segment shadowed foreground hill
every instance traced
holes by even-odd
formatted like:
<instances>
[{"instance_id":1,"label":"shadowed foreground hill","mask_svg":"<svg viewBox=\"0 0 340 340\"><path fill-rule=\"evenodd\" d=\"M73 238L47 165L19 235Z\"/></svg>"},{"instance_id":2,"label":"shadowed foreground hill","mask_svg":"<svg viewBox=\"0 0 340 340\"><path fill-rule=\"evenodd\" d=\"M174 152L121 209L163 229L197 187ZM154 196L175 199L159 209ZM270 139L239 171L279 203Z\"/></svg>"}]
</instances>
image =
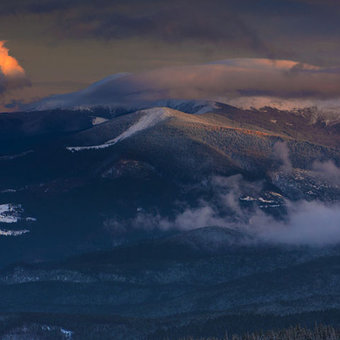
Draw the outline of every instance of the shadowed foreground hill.
<instances>
[{"instance_id":1,"label":"shadowed foreground hill","mask_svg":"<svg viewBox=\"0 0 340 340\"><path fill-rule=\"evenodd\" d=\"M0 315L4 322L0 324L0 338L6 340L12 339L19 340L63 340L67 339L80 340L106 339L143 340L253 340L338 340L340 336L339 328L321 324L315 324L315 326L286 326L286 328L277 327L275 330L269 330L261 321L259 326L263 325L266 330L246 333L240 332L234 332L235 327L229 328L225 323L223 335L217 334L212 329L209 336L185 336L176 334L170 331L166 332L158 332L148 335L142 335L143 329L148 328L161 329L165 325L160 322L153 320L144 319L140 320L134 319L125 319L117 317L100 316L68 315L48 315L36 314L27 314L6 316ZM248 321L244 318L243 322Z\"/></svg>"},{"instance_id":2,"label":"shadowed foreground hill","mask_svg":"<svg viewBox=\"0 0 340 340\"><path fill-rule=\"evenodd\" d=\"M336 340L340 338L340 331L333 328L329 326L319 325L312 330L298 326L285 329L277 331L272 331L253 333L248 333L244 335L227 335L223 338L216 338L212 337L206 338L197 338L189 337L180 339L183 340L274 340L272 339L283 340Z\"/></svg>"}]
</instances>

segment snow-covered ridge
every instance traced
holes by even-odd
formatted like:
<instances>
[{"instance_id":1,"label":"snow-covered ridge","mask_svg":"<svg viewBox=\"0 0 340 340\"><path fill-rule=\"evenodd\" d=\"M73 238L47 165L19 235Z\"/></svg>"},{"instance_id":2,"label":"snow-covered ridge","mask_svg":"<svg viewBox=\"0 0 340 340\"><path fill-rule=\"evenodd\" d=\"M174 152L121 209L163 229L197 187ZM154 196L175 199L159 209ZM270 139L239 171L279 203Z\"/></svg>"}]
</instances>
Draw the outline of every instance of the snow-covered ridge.
<instances>
[{"instance_id":1,"label":"snow-covered ridge","mask_svg":"<svg viewBox=\"0 0 340 340\"><path fill-rule=\"evenodd\" d=\"M144 113L142 117L134 124L121 134L115 138L104 143L104 144L89 146L72 146L65 148L72 152L87 150L95 150L107 148L123 140L128 138L137 133L152 127L168 118L172 116L171 109L167 108L159 107L154 108L142 111Z\"/></svg>"}]
</instances>

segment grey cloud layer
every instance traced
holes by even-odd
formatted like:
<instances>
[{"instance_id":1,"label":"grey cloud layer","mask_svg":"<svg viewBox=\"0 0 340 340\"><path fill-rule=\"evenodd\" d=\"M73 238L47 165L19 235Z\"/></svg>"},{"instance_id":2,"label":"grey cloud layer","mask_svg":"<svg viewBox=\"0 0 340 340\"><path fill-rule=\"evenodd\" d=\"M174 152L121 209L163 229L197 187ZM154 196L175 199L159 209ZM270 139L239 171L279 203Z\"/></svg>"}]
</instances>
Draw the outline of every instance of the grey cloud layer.
<instances>
[{"instance_id":1,"label":"grey cloud layer","mask_svg":"<svg viewBox=\"0 0 340 340\"><path fill-rule=\"evenodd\" d=\"M315 35L323 35L325 39L332 35L338 36L340 27L336 13L340 10L340 5L331 1L293 0L289 1L279 0L274 1L264 0L255 1L247 0L213 0L209 1L197 0L180 1L156 0L131 1L127 3L122 0L97 0L94 6L93 1L87 0L82 1L50 0L41 1L35 0L27 0L11 1L5 0L0 3L0 15L19 14L36 14L49 16L49 21L53 27L52 31L57 32L59 37L74 38L94 38L115 39L142 38L160 41L183 43L191 40L213 44L227 44L234 47L240 47L255 51L259 55L272 58L280 57L281 50L274 48L272 43L283 35L289 34L293 28L295 34L289 37L294 40L298 37L311 35L311 31L316 30ZM269 27L263 26L267 22ZM285 51L286 47L280 46ZM314 24L319 21L319 25Z\"/></svg>"},{"instance_id":2,"label":"grey cloud layer","mask_svg":"<svg viewBox=\"0 0 340 340\"><path fill-rule=\"evenodd\" d=\"M91 13L84 12L74 13L68 21L61 24L64 35L79 37L92 37L109 39L113 38L118 39L141 37L173 43L183 42L193 40L218 44L231 43L237 46L246 46L267 56L273 53L256 32L255 28L247 24L236 12L225 5L217 6L201 1L189 1L185 3L175 1L170 5L164 1L162 5L154 4L151 9L147 6L136 11L129 12L113 10Z\"/></svg>"}]
</instances>

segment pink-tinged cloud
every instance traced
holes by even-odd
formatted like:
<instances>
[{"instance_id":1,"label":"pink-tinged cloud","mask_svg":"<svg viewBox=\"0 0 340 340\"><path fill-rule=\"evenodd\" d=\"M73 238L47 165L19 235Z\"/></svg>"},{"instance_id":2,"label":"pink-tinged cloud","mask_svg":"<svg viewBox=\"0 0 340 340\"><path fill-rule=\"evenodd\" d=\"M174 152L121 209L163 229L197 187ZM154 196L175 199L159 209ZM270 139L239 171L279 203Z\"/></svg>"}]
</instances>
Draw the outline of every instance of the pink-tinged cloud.
<instances>
[{"instance_id":1,"label":"pink-tinged cloud","mask_svg":"<svg viewBox=\"0 0 340 340\"><path fill-rule=\"evenodd\" d=\"M0 94L14 89L23 87L29 85L30 83L26 76L24 69L20 66L17 60L13 57L9 55L9 50L4 46L5 42L0 40Z\"/></svg>"}]
</instances>

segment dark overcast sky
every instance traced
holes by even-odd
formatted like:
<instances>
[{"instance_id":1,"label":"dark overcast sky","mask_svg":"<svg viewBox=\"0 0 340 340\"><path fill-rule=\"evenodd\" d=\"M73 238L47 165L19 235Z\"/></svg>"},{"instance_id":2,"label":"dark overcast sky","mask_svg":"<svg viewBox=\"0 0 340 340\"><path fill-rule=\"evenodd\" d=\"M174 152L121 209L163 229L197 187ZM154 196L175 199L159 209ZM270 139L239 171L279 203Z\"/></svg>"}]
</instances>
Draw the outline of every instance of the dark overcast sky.
<instances>
[{"instance_id":1,"label":"dark overcast sky","mask_svg":"<svg viewBox=\"0 0 340 340\"><path fill-rule=\"evenodd\" d=\"M7 102L13 98L26 100L44 96L48 94L66 92L77 89L113 73L142 71L167 66L194 64L236 57L260 57L274 59L287 59L327 67L339 65L340 45L340 0L210 0L206 1L196 0L95 0L0 0L0 40L7 41L6 46L24 69L33 86L4 95Z\"/></svg>"}]
</instances>

